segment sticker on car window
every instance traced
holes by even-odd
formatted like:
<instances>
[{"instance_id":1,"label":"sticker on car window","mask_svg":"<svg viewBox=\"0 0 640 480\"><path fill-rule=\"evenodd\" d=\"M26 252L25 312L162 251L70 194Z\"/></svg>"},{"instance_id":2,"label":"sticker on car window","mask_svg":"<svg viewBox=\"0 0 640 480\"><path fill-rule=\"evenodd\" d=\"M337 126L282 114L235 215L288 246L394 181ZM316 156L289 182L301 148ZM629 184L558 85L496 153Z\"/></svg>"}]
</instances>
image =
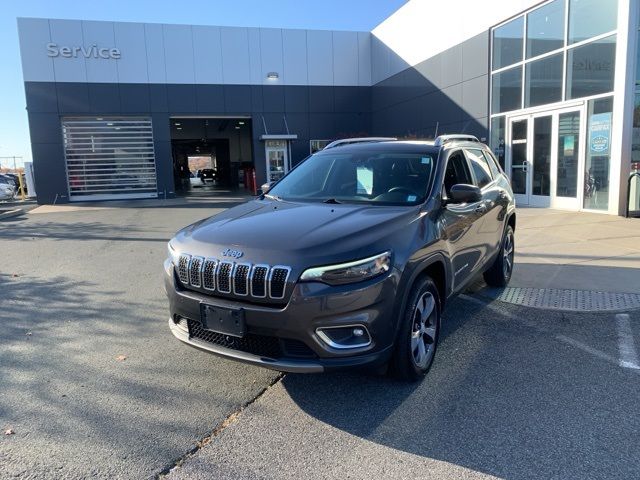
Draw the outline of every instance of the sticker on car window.
<instances>
[{"instance_id":1,"label":"sticker on car window","mask_svg":"<svg viewBox=\"0 0 640 480\"><path fill-rule=\"evenodd\" d=\"M407 201L409 202L413 202L416 201L417 197L418 196L412 195L408 195L407 197Z\"/></svg>"},{"instance_id":2,"label":"sticker on car window","mask_svg":"<svg viewBox=\"0 0 640 480\"><path fill-rule=\"evenodd\" d=\"M432 159L431 157L422 157L421 162L423 164L430 164Z\"/></svg>"}]
</instances>

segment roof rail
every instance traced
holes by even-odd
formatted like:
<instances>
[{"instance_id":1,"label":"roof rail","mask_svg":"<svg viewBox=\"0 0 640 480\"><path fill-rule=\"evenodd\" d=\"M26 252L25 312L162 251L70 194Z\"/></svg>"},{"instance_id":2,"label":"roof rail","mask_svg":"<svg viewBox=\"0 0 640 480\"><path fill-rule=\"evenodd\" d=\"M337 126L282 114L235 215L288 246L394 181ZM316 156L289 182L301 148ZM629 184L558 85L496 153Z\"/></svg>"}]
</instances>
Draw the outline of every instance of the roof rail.
<instances>
[{"instance_id":1,"label":"roof rail","mask_svg":"<svg viewBox=\"0 0 640 480\"><path fill-rule=\"evenodd\" d=\"M323 150L351 144L362 143L373 143L377 142L394 141L398 139L394 137L360 137L358 138L349 138L337 140L332 142L325 146Z\"/></svg>"},{"instance_id":2,"label":"roof rail","mask_svg":"<svg viewBox=\"0 0 640 480\"><path fill-rule=\"evenodd\" d=\"M441 146L448 142L455 141L462 141L479 142L479 140L476 136L463 134L450 134L448 135L441 135L436 138L434 144L436 146Z\"/></svg>"}]
</instances>

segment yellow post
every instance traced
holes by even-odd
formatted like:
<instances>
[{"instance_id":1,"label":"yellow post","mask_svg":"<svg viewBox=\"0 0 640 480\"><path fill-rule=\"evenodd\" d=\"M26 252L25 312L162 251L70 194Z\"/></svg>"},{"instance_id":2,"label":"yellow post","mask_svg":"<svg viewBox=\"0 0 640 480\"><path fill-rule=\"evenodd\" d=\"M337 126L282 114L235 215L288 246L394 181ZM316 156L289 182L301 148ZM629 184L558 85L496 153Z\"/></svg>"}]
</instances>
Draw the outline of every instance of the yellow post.
<instances>
[{"instance_id":1,"label":"yellow post","mask_svg":"<svg viewBox=\"0 0 640 480\"><path fill-rule=\"evenodd\" d=\"M21 200L24 201L26 198L24 187L22 180L22 175L17 169L16 171L18 175L19 183L19 188L21 196Z\"/></svg>"}]
</instances>

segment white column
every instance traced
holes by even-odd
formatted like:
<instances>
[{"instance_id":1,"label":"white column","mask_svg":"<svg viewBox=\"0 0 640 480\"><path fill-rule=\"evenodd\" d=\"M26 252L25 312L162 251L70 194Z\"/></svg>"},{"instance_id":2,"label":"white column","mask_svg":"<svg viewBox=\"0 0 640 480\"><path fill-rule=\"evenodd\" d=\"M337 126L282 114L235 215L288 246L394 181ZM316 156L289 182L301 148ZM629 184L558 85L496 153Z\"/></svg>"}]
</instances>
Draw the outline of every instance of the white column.
<instances>
[{"instance_id":1,"label":"white column","mask_svg":"<svg viewBox=\"0 0 640 480\"><path fill-rule=\"evenodd\" d=\"M609 213L622 215L626 212L627 184L630 171L634 102L638 17L640 0L618 0L618 19L616 57L616 69L613 107L611 156L609 198Z\"/></svg>"}]
</instances>

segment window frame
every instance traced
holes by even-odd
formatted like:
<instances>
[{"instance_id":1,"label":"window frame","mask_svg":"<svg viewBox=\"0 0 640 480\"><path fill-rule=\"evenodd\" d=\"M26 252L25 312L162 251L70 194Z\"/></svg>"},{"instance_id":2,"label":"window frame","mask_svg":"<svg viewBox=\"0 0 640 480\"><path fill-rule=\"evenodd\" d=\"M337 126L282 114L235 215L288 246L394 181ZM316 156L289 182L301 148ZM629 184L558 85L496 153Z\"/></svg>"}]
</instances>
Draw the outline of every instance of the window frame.
<instances>
[{"instance_id":1,"label":"window frame","mask_svg":"<svg viewBox=\"0 0 640 480\"><path fill-rule=\"evenodd\" d=\"M497 160L494 155L491 151L482 150L482 151L488 162L493 175L494 180L501 176L501 175L505 175L505 171L501 168L500 164Z\"/></svg>"},{"instance_id":2,"label":"window frame","mask_svg":"<svg viewBox=\"0 0 640 480\"><path fill-rule=\"evenodd\" d=\"M472 170L463 148L457 148L451 150L447 152L446 161L443 171L443 175L441 189L441 197L446 200L449 198L445 183L447 176L447 170L452 159L458 152L461 156L468 178L472 183L465 183L472 186L474 179ZM453 185L460 184L459 182Z\"/></svg>"},{"instance_id":3,"label":"window frame","mask_svg":"<svg viewBox=\"0 0 640 480\"><path fill-rule=\"evenodd\" d=\"M538 108L548 105L558 106L578 99L567 99L567 80L568 54L571 50L613 35L618 35L618 24L615 29L575 43L569 43L569 10L570 0L564 0L564 41L562 47L530 58L526 58L527 42L527 31L528 15L537 11L553 2L555 0L548 0L540 4L521 12L517 15L495 25L490 30L489 39L490 43L489 62L489 74L490 78L489 93L489 119L503 115L509 115L521 111ZM562 70L562 96L560 101L533 107L525 107L525 88L526 72L525 65L555 54L562 54L563 59ZM494 35L495 30L513 21L521 16L524 20L523 60L500 68L493 69ZM493 92L494 76L506 70L521 68L521 79L520 106L514 110L494 111L493 104ZM578 98L585 101L601 96L607 96L613 93L612 91L596 95Z\"/></svg>"},{"instance_id":4,"label":"window frame","mask_svg":"<svg viewBox=\"0 0 640 480\"><path fill-rule=\"evenodd\" d=\"M484 190L492 185L497 178L493 176L491 166L489 162L486 158L482 149L478 148L469 147L465 147L463 150L469 166L471 174L473 178L474 185L482 190ZM473 161L475 161L471 159L470 151L480 151L480 156L484 161L488 169L489 177L489 181L485 185L481 186L480 185L473 166Z\"/></svg>"}]
</instances>

